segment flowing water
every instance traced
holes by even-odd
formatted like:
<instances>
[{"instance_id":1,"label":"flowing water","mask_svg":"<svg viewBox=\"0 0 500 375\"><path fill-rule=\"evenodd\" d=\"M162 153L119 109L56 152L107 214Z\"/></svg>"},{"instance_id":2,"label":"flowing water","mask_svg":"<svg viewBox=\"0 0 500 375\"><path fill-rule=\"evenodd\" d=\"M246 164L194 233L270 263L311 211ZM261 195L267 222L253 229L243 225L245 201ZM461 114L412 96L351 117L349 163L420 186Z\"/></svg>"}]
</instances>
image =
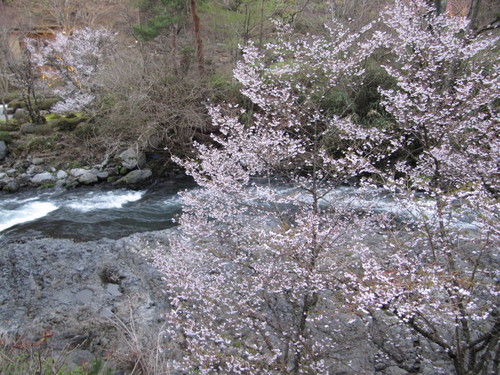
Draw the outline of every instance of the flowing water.
<instances>
[{"instance_id":1,"label":"flowing water","mask_svg":"<svg viewBox=\"0 0 500 375\"><path fill-rule=\"evenodd\" d=\"M106 238L117 239L138 232L166 229L175 225L173 220L180 211L180 202L176 192L180 190L193 187L193 183L185 182L180 182L175 184L161 184L146 190L137 191L122 189L84 188L69 190L32 191L10 195L0 195L0 240L13 239L25 239L40 236L55 238L69 238L79 241L85 241Z\"/></svg>"},{"instance_id":2,"label":"flowing water","mask_svg":"<svg viewBox=\"0 0 500 375\"><path fill-rule=\"evenodd\" d=\"M106 238L117 239L133 233L165 229L176 225L174 219L181 211L180 199L177 193L181 190L195 188L194 183L185 181L174 183L162 183L145 190L107 189L98 187L67 190L51 190L44 191L36 190L12 195L6 194L0 195L0 241L12 239L26 239L39 236L55 238L69 238L79 241L85 241ZM358 189L350 187L341 187L334 190L324 198L325 204L347 204L350 209L361 212L386 212L408 224L415 215L411 210L403 209L384 191L375 189L363 192ZM306 196L295 194L300 191L294 186L277 185L270 189L285 195L293 195L295 199L308 201ZM433 217L432 202L424 199L420 203L419 210L429 217ZM454 218L457 225L475 227L473 217Z\"/></svg>"}]
</instances>

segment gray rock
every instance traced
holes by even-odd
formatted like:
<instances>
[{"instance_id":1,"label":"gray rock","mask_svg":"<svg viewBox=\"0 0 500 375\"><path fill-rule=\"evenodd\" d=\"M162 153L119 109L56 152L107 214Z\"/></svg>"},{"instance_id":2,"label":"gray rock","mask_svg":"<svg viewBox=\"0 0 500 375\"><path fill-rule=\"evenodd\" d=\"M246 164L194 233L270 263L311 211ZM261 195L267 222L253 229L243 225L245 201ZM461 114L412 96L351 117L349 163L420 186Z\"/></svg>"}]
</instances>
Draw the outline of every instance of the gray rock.
<instances>
[{"instance_id":1,"label":"gray rock","mask_svg":"<svg viewBox=\"0 0 500 375\"><path fill-rule=\"evenodd\" d=\"M68 174L68 173L62 170L58 170L60 171L57 171L56 177L59 181L60 180L67 178Z\"/></svg>"},{"instance_id":2,"label":"gray rock","mask_svg":"<svg viewBox=\"0 0 500 375\"><path fill-rule=\"evenodd\" d=\"M145 170L135 170L130 172L126 175L118 180L115 184L122 184L131 185L139 183L144 181L148 179L152 176L152 171L148 169L143 169Z\"/></svg>"},{"instance_id":3,"label":"gray rock","mask_svg":"<svg viewBox=\"0 0 500 375\"><path fill-rule=\"evenodd\" d=\"M97 176L99 180L105 180L109 177L109 173L106 171L101 171L103 172L99 172L98 171Z\"/></svg>"},{"instance_id":4,"label":"gray rock","mask_svg":"<svg viewBox=\"0 0 500 375\"><path fill-rule=\"evenodd\" d=\"M79 176L78 180L81 184L85 184L86 185L96 183L98 180L97 173L94 171L89 170L87 171L81 175Z\"/></svg>"},{"instance_id":5,"label":"gray rock","mask_svg":"<svg viewBox=\"0 0 500 375\"><path fill-rule=\"evenodd\" d=\"M35 124L31 123L27 122L29 123L26 123L22 124L19 130L20 133L23 134L29 134L34 132L35 130Z\"/></svg>"},{"instance_id":6,"label":"gray rock","mask_svg":"<svg viewBox=\"0 0 500 375\"><path fill-rule=\"evenodd\" d=\"M32 164L36 165L40 165L44 164L45 160L42 158L36 157L38 158L33 158L32 160Z\"/></svg>"},{"instance_id":7,"label":"gray rock","mask_svg":"<svg viewBox=\"0 0 500 375\"><path fill-rule=\"evenodd\" d=\"M133 149L130 149L123 151L118 157L122 166L127 169L131 170L139 167L139 168L143 166L145 161L145 158L144 153L141 152Z\"/></svg>"},{"instance_id":8,"label":"gray rock","mask_svg":"<svg viewBox=\"0 0 500 375\"><path fill-rule=\"evenodd\" d=\"M47 172L42 172L44 173L39 173L32 177L31 179L31 183L35 185L41 185L54 182L56 181L56 177L51 173Z\"/></svg>"},{"instance_id":9,"label":"gray rock","mask_svg":"<svg viewBox=\"0 0 500 375\"><path fill-rule=\"evenodd\" d=\"M0 188L2 188L6 185L14 180L13 178L8 176L4 173L0 173Z\"/></svg>"},{"instance_id":10,"label":"gray rock","mask_svg":"<svg viewBox=\"0 0 500 375\"><path fill-rule=\"evenodd\" d=\"M4 141L0 141L0 160L6 159L5 158L7 154L7 147L5 142Z\"/></svg>"},{"instance_id":11,"label":"gray rock","mask_svg":"<svg viewBox=\"0 0 500 375\"><path fill-rule=\"evenodd\" d=\"M39 165L35 165L33 164L28 167L26 171L27 174L32 176L33 175L44 172L44 171L43 167Z\"/></svg>"},{"instance_id":12,"label":"gray rock","mask_svg":"<svg viewBox=\"0 0 500 375\"><path fill-rule=\"evenodd\" d=\"M88 170L87 169L79 168L74 168L69 171L69 174L74 177L79 177L88 172Z\"/></svg>"},{"instance_id":13,"label":"gray rock","mask_svg":"<svg viewBox=\"0 0 500 375\"><path fill-rule=\"evenodd\" d=\"M19 173L17 169L13 168L9 169L6 172L8 176L13 177L17 175L19 174L17 173Z\"/></svg>"},{"instance_id":14,"label":"gray rock","mask_svg":"<svg viewBox=\"0 0 500 375\"><path fill-rule=\"evenodd\" d=\"M154 337L162 330L163 317L169 306L161 276L135 249L145 248L150 241L159 241L166 245L173 230L135 235L115 241L105 240L78 243L64 239L39 239L3 244L0 253L0 335L6 340L22 337L31 340L50 326L56 337L53 341L63 349L68 346L74 347L84 342L85 353L78 353L77 357L91 358L89 353L127 351L127 342L111 321L127 323L133 314L133 326L138 337L154 343ZM69 361L79 363L72 356Z\"/></svg>"},{"instance_id":15,"label":"gray rock","mask_svg":"<svg viewBox=\"0 0 500 375\"><path fill-rule=\"evenodd\" d=\"M20 186L20 184L15 180L10 180L12 181L8 181L3 187L3 190L6 191L11 192L15 192L19 190Z\"/></svg>"}]
</instances>

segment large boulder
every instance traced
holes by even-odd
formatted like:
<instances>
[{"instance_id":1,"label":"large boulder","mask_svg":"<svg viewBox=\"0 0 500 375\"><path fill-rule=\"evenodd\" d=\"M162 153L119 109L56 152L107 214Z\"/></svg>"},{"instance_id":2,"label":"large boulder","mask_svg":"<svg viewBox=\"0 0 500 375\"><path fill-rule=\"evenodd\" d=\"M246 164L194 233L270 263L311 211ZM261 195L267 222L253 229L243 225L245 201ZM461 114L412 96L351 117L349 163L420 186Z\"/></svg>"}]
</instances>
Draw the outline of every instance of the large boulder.
<instances>
[{"instance_id":1,"label":"large boulder","mask_svg":"<svg viewBox=\"0 0 500 375\"><path fill-rule=\"evenodd\" d=\"M64 239L37 239L4 243L0 252L0 337L7 341L22 337L28 340L36 340L37 336L47 330L52 330L54 336L49 343L58 346L55 350L66 350L84 342L85 349L100 357L105 353L114 355L122 351L127 352L128 341L123 339L126 327L133 329L138 338L146 344L155 342L164 322L163 316L169 305L161 276L144 258L134 251L148 247L150 241L167 245L171 231L165 231L131 236L117 241L106 240L78 243ZM123 323L121 332L116 328Z\"/></svg>"},{"instance_id":2,"label":"large boulder","mask_svg":"<svg viewBox=\"0 0 500 375\"><path fill-rule=\"evenodd\" d=\"M34 133L36 128L36 125L30 122L25 122L27 123L22 124L19 130L19 133L23 134L27 134Z\"/></svg>"},{"instance_id":3,"label":"large boulder","mask_svg":"<svg viewBox=\"0 0 500 375\"><path fill-rule=\"evenodd\" d=\"M145 169L143 170L135 170L130 172L126 175L114 183L118 185L122 184L127 185L132 185L137 184L149 179L152 175L152 171L149 169Z\"/></svg>"},{"instance_id":4,"label":"large boulder","mask_svg":"<svg viewBox=\"0 0 500 375\"><path fill-rule=\"evenodd\" d=\"M4 141L0 141L0 160L4 160L7 154L7 147L5 142Z\"/></svg>"},{"instance_id":5,"label":"large boulder","mask_svg":"<svg viewBox=\"0 0 500 375\"><path fill-rule=\"evenodd\" d=\"M43 167L39 165L31 164L26 170L26 174L31 176L36 174L44 172L44 168Z\"/></svg>"},{"instance_id":6,"label":"large boulder","mask_svg":"<svg viewBox=\"0 0 500 375\"><path fill-rule=\"evenodd\" d=\"M142 167L145 162L145 157L144 153L133 149L129 149L122 152L118 157L120 164L125 168L129 170Z\"/></svg>"},{"instance_id":7,"label":"large boulder","mask_svg":"<svg viewBox=\"0 0 500 375\"><path fill-rule=\"evenodd\" d=\"M69 173L72 177L79 177L86 173L88 170L81 168L74 168L70 170Z\"/></svg>"},{"instance_id":8,"label":"large boulder","mask_svg":"<svg viewBox=\"0 0 500 375\"><path fill-rule=\"evenodd\" d=\"M58 172L57 170L56 177L59 181L60 180L66 179L68 177L68 173L67 172L63 170L59 170Z\"/></svg>"},{"instance_id":9,"label":"large boulder","mask_svg":"<svg viewBox=\"0 0 500 375\"><path fill-rule=\"evenodd\" d=\"M43 172L35 175L31 178L31 183L35 185L42 185L52 183L56 181L56 177L51 173L47 172Z\"/></svg>"},{"instance_id":10,"label":"large boulder","mask_svg":"<svg viewBox=\"0 0 500 375\"><path fill-rule=\"evenodd\" d=\"M86 185L92 184L97 182L98 181L98 177L96 172L91 170L86 171L86 172L79 176L78 181L80 183Z\"/></svg>"}]
</instances>

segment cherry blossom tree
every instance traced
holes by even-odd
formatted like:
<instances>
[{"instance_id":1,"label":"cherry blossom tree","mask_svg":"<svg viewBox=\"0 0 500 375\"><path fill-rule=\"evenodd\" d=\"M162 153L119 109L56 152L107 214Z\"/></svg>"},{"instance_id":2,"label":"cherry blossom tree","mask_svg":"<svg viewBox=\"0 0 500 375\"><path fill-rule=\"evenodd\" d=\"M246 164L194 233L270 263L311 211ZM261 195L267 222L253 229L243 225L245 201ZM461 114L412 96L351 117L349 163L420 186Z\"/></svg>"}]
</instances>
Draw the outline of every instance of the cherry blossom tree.
<instances>
[{"instance_id":1,"label":"cherry blossom tree","mask_svg":"<svg viewBox=\"0 0 500 375\"><path fill-rule=\"evenodd\" d=\"M378 182L391 192L402 214L406 215L407 225L387 235L385 246L363 250L363 262L358 265L364 271L346 272L346 278L352 278L353 305L371 312L382 310L389 312L430 346L430 350L446 353L458 375L498 373L500 320L499 310L498 264L499 233L498 220L499 166L498 114L494 102L499 95L499 67L493 52L498 38L490 35L483 38L474 37L465 19L438 15L423 1L399 2L385 14L384 21L392 32L377 35L383 45L393 51L397 59L384 69L397 81L398 90L382 90L384 108L394 116L395 126L387 129L354 127L342 129L345 139L357 139L364 147L357 152L372 161ZM448 373L447 368L435 368L441 373Z\"/></svg>"},{"instance_id":2,"label":"cherry blossom tree","mask_svg":"<svg viewBox=\"0 0 500 375\"><path fill-rule=\"evenodd\" d=\"M437 373L490 374L498 371L499 328L498 301L498 115L493 104L498 95L498 66L491 53L497 39L490 36L472 37L464 20L439 15L424 0L399 1L383 15L387 31L370 35L369 27L362 30L363 36L333 29L330 38L285 36L261 53L253 46L248 47L234 74L243 87L242 92L254 105L252 113L236 106L210 107L213 122L220 131L213 136L214 145L196 145L198 153L193 160L177 160L201 187L182 195L184 207L180 220L182 232L167 255L156 252L156 264L164 273L173 308L167 315L170 326L168 333L180 346L182 357L174 366L210 373L247 374L325 374L335 372L346 353L345 343L355 338L338 329L347 315L351 323L361 318L373 326L381 319L398 334L386 334L387 342L372 342L387 356L386 360L414 373L424 366ZM383 128L356 124L348 118L328 117L318 103L344 77L363 76L362 63L377 45L389 49L395 57L385 68L397 83L397 90L381 90L385 110L392 115L393 123ZM355 199L339 200L338 187L354 177L362 178L357 194L382 194L393 208L358 206ZM396 358L395 352L406 345L409 337L417 352L411 367ZM333 152L327 148L327 137L334 134L342 139L341 147ZM373 370L349 368L354 374ZM432 359L450 359L446 364Z\"/></svg>"},{"instance_id":3,"label":"cherry blossom tree","mask_svg":"<svg viewBox=\"0 0 500 375\"><path fill-rule=\"evenodd\" d=\"M96 77L103 64L113 51L114 45L114 39L110 31L103 29L82 28L70 33L62 32L56 33L54 39L46 40L27 39L27 48L30 54L30 59L45 81L55 94L59 95L63 100L53 107L53 111L62 112L81 111L92 103L96 95L95 91L99 86Z\"/></svg>"},{"instance_id":4,"label":"cherry blossom tree","mask_svg":"<svg viewBox=\"0 0 500 375\"><path fill-rule=\"evenodd\" d=\"M338 284L334 276L341 273L350 256L352 236L359 220L346 205L334 204L333 189L364 169L361 158L347 152L339 159L332 158L322 145L324 134L331 131L333 122L318 111L315 97L321 94L325 84L334 85L345 75L363 74L360 64L369 53L370 45L354 50L359 37L339 28L331 32L331 39L310 36L302 41L286 40L286 32L279 43L268 46L264 55L254 46L249 46L234 75L243 85L243 93L256 105L253 117L236 106L210 107L210 114L219 134L213 136L214 146L196 145L198 156L191 160L177 160L197 182L201 189L183 194L184 212L180 219L183 235L172 247L170 255L157 254L156 264L164 271L173 308L168 315L171 336L177 338L185 359L175 366L199 370L203 373L266 374L325 374L336 364L333 358L342 354L346 342L328 326L336 319ZM278 180L282 189L273 186ZM265 61L274 61L270 68Z\"/></svg>"}]
</instances>

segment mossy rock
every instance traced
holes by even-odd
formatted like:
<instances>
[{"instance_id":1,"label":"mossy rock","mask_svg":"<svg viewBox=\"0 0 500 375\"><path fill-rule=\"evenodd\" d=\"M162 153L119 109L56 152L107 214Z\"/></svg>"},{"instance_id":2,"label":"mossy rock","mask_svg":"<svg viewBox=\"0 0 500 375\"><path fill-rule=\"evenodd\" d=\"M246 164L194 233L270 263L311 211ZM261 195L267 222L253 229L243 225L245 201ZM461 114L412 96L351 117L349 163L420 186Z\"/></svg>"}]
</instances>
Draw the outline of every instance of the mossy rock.
<instances>
[{"instance_id":1,"label":"mossy rock","mask_svg":"<svg viewBox=\"0 0 500 375\"><path fill-rule=\"evenodd\" d=\"M120 177L118 176L109 176L106 181L109 183L113 183L117 181Z\"/></svg>"},{"instance_id":2,"label":"mossy rock","mask_svg":"<svg viewBox=\"0 0 500 375\"><path fill-rule=\"evenodd\" d=\"M85 122L86 118L77 116L73 117L69 117L67 116L57 119L56 119L49 121L49 124L57 129L61 131L74 131L78 124Z\"/></svg>"},{"instance_id":3,"label":"mossy rock","mask_svg":"<svg viewBox=\"0 0 500 375\"><path fill-rule=\"evenodd\" d=\"M40 99L38 101L38 110L50 110L55 104L61 100L59 97L50 97L46 98ZM22 108L27 108L26 102L18 97L15 98L8 103L9 108L15 109Z\"/></svg>"},{"instance_id":4,"label":"mossy rock","mask_svg":"<svg viewBox=\"0 0 500 375\"><path fill-rule=\"evenodd\" d=\"M56 113L50 113L45 115L44 116L45 120L48 122L55 120L58 120L64 117L62 114Z\"/></svg>"}]
</instances>

